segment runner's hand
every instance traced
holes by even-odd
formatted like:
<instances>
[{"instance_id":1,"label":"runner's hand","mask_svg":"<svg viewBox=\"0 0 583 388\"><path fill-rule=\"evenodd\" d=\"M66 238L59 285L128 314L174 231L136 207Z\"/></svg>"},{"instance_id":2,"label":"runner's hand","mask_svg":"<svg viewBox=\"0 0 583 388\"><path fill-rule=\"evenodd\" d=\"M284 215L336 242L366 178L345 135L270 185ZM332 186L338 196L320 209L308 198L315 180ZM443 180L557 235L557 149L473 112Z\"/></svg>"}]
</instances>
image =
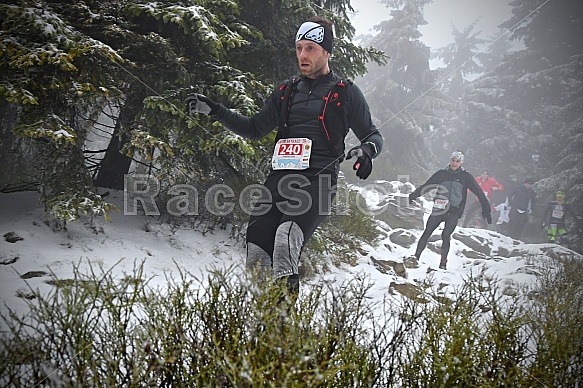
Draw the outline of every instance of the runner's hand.
<instances>
[{"instance_id":1,"label":"runner's hand","mask_svg":"<svg viewBox=\"0 0 583 388\"><path fill-rule=\"evenodd\" d=\"M356 174L360 179L364 179L368 178L372 171L372 160L375 151L370 143L365 143L358 146L352 148L348 153L346 159L348 160L356 156L356 161L353 166L353 170L356 170Z\"/></svg>"},{"instance_id":2,"label":"runner's hand","mask_svg":"<svg viewBox=\"0 0 583 388\"><path fill-rule=\"evenodd\" d=\"M411 204L419 197L416 196L412 193L410 193L408 197L408 201L410 205Z\"/></svg>"},{"instance_id":3,"label":"runner's hand","mask_svg":"<svg viewBox=\"0 0 583 388\"><path fill-rule=\"evenodd\" d=\"M185 101L186 105L186 111L188 115L195 113L201 113L207 115L215 113L218 104L213 101L207 97L201 94L192 94L187 97Z\"/></svg>"}]
</instances>

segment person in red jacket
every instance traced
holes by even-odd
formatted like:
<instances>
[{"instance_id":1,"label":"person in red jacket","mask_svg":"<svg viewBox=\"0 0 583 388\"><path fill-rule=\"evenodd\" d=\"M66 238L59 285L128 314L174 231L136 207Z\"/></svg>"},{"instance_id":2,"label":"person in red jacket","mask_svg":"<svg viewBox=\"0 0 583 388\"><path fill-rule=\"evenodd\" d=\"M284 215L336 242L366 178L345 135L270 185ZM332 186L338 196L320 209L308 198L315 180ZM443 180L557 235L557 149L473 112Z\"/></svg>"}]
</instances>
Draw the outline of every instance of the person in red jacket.
<instances>
[{"instance_id":1,"label":"person in red jacket","mask_svg":"<svg viewBox=\"0 0 583 388\"><path fill-rule=\"evenodd\" d=\"M476 180L481 189L485 194L491 205L492 203L492 191L504 191L504 186L488 175L488 173L485 169L480 175L476 177ZM473 218L475 214L481 207L480 203L475 196L475 199L468 207L462 227L467 227L469 221Z\"/></svg>"}]
</instances>

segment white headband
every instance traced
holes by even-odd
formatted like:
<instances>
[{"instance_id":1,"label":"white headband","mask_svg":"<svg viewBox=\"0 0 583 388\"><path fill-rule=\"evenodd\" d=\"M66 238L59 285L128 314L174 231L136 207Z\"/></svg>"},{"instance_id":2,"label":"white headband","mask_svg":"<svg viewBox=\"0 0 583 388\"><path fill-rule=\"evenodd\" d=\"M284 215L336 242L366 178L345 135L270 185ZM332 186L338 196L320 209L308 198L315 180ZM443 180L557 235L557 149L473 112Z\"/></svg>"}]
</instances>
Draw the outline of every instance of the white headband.
<instances>
[{"instance_id":1,"label":"white headband","mask_svg":"<svg viewBox=\"0 0 583 388\"><path fill-rule=\"evenodd\" d=\"M463 164L464 158L464 154L460 151L455 151L451 154L451 158L454 159L454 158L460 160Z\"/></svg>"}]
</instances>

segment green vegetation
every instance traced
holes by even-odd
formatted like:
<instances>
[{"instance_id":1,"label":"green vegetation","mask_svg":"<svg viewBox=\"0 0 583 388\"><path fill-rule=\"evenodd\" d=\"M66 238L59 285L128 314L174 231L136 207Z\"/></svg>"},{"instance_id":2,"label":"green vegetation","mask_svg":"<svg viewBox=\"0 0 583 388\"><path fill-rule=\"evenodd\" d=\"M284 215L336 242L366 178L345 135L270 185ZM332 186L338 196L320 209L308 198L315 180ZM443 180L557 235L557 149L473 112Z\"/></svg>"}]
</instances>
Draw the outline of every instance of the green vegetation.
<instances>
[{"instance_id":1,"label":"green vegetation","mask_svg":"<svg viewBox=\"0 0 583 388\"><path fill-rule=\"evenodd\" d=\"M2 334L0 350L1 386L115 386L134 387L157 386L188 387L216 386L235 387L305 387L309 386L336 387L436 387L447 386L490 387L579 386L583 378L583 330L582 303L583 265L579 259L561 258L547 268L539 283L527 292L530 298L506 297L496 281L480 276L468 279L451 300L429 293L426 302L395 299L373 302L370 296L371 284L364 276L338 284L304 284L298 299L289 296L281 285L246 277L234 268L214 271L202 279L183 271L168 277L165 287L152 287L140 264L121 279L108 271L91 269L86 276L76 267L72 279L53 279L54 291L45 297L31 290L30 311L23 316L10 312L2 316L9 331Z\"/></svg>"},{"instance_id":2,"label":"green vegetation","mask_svg":"<svg viewBox=\"0 0 583 388\"><path fill-rule=\"evenodd\" d=\"M365 200L358 191L351 188L344 179L339 179L338 184L338 193L333 204L331 213L316 231L307 245L302 262L312 266L306 271L319 273L326 269L327 257L332 257L334 266L344 263L355 266L357 259L362 253L362 244L375 245L383 236Z\"/></svg>"},{"instance_id":3,"label":"green vegetation","mask_svg":"<svg viewBox=\"0 0 583 388\"><path fill-rule=\"evenodd\" d=\"M150 2L89 0L81 2L64 2L56 0L6 0L0 4L0 161L4 167L0 173L0 191L9 192L37 188L46 211L65 222L73 222L83 215L106 216L112 209L96 188L124 189L124 175L137 171L162 180L162 194L170 186L183 183L193 185L199 190L221 183L236 188L263 181L273 146L274 134L253 142L235 135L207 117L185 116L184 100L190 93L202 93L243 114L251 115L259 111L275 86L298 72L293 42L298 26L309 17L321 14L335 22L336 47L332 61L335 72L351 78L364 74L368 62L385 63L387 57L377 50L352 44L354 30L347 15L352 9L347 0L317 1L291 0L280 1L196 0Z\"/></svg>"}]
</instances>

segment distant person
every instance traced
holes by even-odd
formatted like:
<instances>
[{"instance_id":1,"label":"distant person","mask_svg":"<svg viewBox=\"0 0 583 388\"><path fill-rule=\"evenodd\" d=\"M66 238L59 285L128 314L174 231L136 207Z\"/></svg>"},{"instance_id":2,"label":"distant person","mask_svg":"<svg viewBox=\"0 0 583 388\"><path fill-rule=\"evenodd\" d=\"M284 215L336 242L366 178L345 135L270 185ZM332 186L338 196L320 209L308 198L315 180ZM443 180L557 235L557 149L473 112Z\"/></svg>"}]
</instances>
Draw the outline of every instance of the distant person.
<instances>
[{"instance_id":1,"label":"distant person","mask_svg":"<svg viewBox=\"0 0 583 388\"><path fill-rule=\"evenodd\" d=\"M439 268L446 269L448 252L449 252L451 235L464 211L468 189L478 197L482 207L482 215L490 225L492 221L490 203L472 175L461 166L464 160L464 154L460 151L456 151L451 154L449 165L444 169L439 170L431 176L428 180L409 195L409 203L431 190L436 190L433 200L433 207L432 212L427 221L425 229L418 242L414 256L418 260L430 237L435 229L443 222L445 223L442 235L441 257Z\"/></svg>"},{"instance_id":2,"label":"distant person","mask_svg":"<svg viewBox=\"0 0 583 388\"><path fill-rule=\"evenodd\" d=\"M507 198L506 201L497 205L494 209L499 213L498 218L496 224L496 231L501 234L508 235L508 231L509 215L510 210Z\"/></svg>"},{"instance_id":3,"label":"distant person","mask_svg":"<svg viewBox=\"0 0 583 388\"><path fill-rule=\"evenodd\" d=\"M522 185L514 189L508 197L508 201L510 208L508 230L509 237L516 239L520 239L529 216L534 210L536 198L532 186L534 182L531 178L527 178Z\"/></svg>"},{"instance_id":4,"label":"distant person","mask_svg":"<svg viewBox=\"0 0 583 388\"><path fill-rule=\"evenodd\" d=\"M504 186L491 177L486 170L483 170L481 174L475 178L481 189L485 194L489 202L492 203L492 191L504 191ZM469 222L474 216L476 212L480 209L481 205L479 201L476 197L473 197L473 200L468 207L464 220L462 227L467 227Z\"/></svg>"},{"instance_id":5,"label":"distant person","mask_svg":"<svg viewBox=\"0 0 583 388\"><path fill-rule=\"evenodd\" d=\"M547 233L548 241L552 243L559 243L562 236L567 233L565 221L567 215L570 215L576 223L579 234L583 233L583 229L581 223L576 214L570 206L565 203L565 193L562 191L557 191L554 201L550 201L545 210L542 225L543 228L547 227Z\"/></svg>"}]
</instances>

